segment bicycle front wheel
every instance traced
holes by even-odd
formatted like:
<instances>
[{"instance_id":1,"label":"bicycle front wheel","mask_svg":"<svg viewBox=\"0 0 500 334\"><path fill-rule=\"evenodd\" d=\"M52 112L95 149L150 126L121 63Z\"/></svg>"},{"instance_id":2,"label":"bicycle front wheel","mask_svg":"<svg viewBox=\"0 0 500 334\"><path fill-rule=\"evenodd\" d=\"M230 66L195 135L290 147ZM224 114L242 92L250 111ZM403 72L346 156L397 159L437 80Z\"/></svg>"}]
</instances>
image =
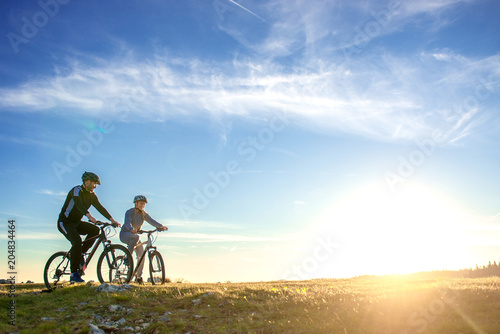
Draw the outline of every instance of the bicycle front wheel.
<instances>
[{"instance_id":1,"label":"bicycle front wheel","mask_svg":"<svg viewBox=\"0 0 500 334\"><path fill-rule=\"evenodd\" d=\"M44 269L44 281L45 285L49 290L54 289L57 285L61 285L66 282L68 282L68 279L71 274L69 253L67 252L61 251L57 252L50 257L47 262Z\"/></svg>"},{"instance_id":2,"label":"bicycle front wheel","mask_svg":"<svg viewBox=\"0 0 500 334\"><path fill-rule=\"evenodd\" d=\"M163 259L161 255L158 251L154 251L149 254L149 261L150 259L149 266L151 283L154 285L157 284L164 284L165 282L165 267Z\"/></svg>"},{"instance_id":3,"label":"bicycle front wheel","mask_svg":"<svg viewBox=\"0 0 500 334\"><path fill-rule=\"evenodd\" d=\"M127 248L121 245L111 245L105 248L105 249L98 259L97 268L97 275L100 283L109 283L122 284L129 283L131 279L133 270L133 260Z\"/></svg>"}]
</instances>

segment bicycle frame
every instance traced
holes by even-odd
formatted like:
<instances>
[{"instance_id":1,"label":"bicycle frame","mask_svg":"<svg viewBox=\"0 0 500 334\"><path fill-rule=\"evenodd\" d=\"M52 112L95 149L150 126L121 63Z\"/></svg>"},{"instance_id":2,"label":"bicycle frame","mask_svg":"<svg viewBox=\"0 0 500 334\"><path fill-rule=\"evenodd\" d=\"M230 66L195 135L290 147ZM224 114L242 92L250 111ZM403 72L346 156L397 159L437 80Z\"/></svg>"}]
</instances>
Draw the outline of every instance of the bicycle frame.
<instances>
[{"instance_id":1,"label":"bicycle frame","mask_svg":"<svg viewBox=\"0 0 500 334\"><path fill-rule=\"evenodd\" d=\"M100 232L99 236L95 237L97 240L88 255L83 268L82 271L85 271L92 258L96 252L100 244L102 244L104 249L105 250L111 243L111 241L107 239L107 237L104 228L111 225L110 224L99 222L101 226L97 225L95 226L99 226L100 230Z\"/></svg>"},{"instance_id":2,"label":"bicycle frame","mask_svg":"<svg viewBox=\"0 0 500 334\"><path fill-rule=\"evenodd\" d=\"M151 234L159 230L157 229L150 231L146 231L140 230L136 232L139 234L147 233L148 237L147 241L141 242L137 244L134 248L134 250L139 246L143 245L147 245L146 246L143 253L136 266L132 274L132 278L133 277L135 276L142 261L145 261L145 256L152 250L157 250L156 246L153 246ZM132 250L131 255L133 252Z\"/></svg>"}]
</instances>

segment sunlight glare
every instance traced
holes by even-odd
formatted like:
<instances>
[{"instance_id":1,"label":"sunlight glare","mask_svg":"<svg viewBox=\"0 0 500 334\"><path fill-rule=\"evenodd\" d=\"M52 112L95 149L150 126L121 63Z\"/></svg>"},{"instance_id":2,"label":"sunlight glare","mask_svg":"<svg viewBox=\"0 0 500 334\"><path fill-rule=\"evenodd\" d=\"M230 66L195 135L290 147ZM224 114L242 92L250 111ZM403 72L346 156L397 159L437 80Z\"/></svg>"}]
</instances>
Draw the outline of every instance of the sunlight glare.
<instances>
[{"instance_id":1,"label":"sunlight glare","mask_svg":"<svg viewBox=\"0 0 500 334\"><path fill-rule=\"evenodd\" d=\"M464 255L463 242L466 237L462 231L465 221L464 212L446 196L428 187L410 182L393 192L382 183L374 183L350 193L334 205L327 216L323 216L321 229L343 239L342 252L343 256L339 261L340 267L335 269L347 276L366 274L385 274L408 273L427 270L456 269L462 268Z\"/></svg>"}]
</instances>

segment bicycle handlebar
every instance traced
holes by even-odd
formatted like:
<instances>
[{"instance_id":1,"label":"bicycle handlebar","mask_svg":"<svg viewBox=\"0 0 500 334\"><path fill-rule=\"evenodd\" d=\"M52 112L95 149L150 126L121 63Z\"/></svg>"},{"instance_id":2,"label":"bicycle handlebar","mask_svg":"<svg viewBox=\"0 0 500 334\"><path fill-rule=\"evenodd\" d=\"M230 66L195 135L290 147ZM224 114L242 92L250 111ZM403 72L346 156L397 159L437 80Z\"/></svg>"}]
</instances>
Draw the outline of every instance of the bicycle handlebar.
<instances>
[{"instance_id":1,"label":"bicycle handlebar","mask_svg":"<svg viewBox=\"0 0 500 334\"><path fill-rule=\"evenodd\" d=\"M111 227L115 228L119 226L116 226L112 223L104 222L100 221L96 221L95 225L98 226L104 226L102 227L113 226ZM89 222L91 223L90 220Z\"/></svg>"},{"instance_id":2,"label":"bicycle handlebar","mask_svg":"<svg viewBox=\"0 0 500 334\"><path fill-rule=\"evenodd\" d=\"M157 231L160 232L164 231L163 230L159 230L157 227L156 229L148 231L146 230L137 230L137 232L135 233L140 234L150 234Z\"/></svg>"},{"instance_id":3,"label":"bicycle handlebar","mask_svg":"<svg viewBox=\"0 0 500 334\"><path fill-rule=\"evenodd\" d=\"M106 227L109 226L113 226L111 227L115 228L119 226L116 226L112 223L105 222L101 221L95 221L97 222L93 225ZM160 232L165 231L163 230L159 230L157 227L156 229L148 231L146 230L139 230L135 233L140 234L149 234L157 231ZM89 223L91 223L90 220Z\"/></svg>"}]
</instances>

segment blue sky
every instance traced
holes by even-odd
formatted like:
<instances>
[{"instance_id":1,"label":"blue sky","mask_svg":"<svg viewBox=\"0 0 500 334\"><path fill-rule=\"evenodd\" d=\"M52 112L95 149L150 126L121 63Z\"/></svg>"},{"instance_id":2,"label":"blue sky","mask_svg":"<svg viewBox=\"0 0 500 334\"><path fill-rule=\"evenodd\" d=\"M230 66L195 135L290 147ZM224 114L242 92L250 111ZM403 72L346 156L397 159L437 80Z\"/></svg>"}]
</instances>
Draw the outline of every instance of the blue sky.
<instances>
[{"instance_id":1,"label":"blue sky","mask_svg":"<svg viewBox=\"0 0 500 334\"><path fill-rule=\"evenodd\" d=\"M44 262L54 252L70 246L56 228L56 220L66 195L86 170L98 173L103 183L95 190L101 202L119 222L137 194L147 195L150 201L145 210L170 228L156 240L167 262L168 276L196 282L276 280L412 272L422 270L467 268L500 259L500 217L499 87L500 71L499 4L495 1L294 1L106 1L45 0L39 1L4 1L1 5L0 84L1 220L17 220L18 279L41 281ZM6 235L0 243L7 246Z\"/></svg>"}]
</instances>

